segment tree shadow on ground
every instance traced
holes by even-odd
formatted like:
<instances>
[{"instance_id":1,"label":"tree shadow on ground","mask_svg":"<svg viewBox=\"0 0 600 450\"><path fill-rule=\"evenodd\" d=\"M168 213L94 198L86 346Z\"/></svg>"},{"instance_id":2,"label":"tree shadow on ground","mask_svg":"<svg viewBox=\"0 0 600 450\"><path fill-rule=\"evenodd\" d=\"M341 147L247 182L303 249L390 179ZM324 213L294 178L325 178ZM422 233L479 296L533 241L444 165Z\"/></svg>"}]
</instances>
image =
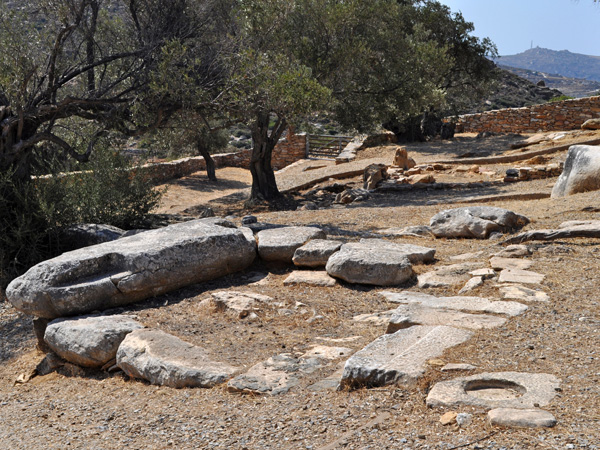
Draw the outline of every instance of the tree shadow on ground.
<instances>
[{"instance_id":1,"label":"tree shadow on ground","mask_svg":"<svg viewBox=\"0 0 600 450\"><path fill-rule=\"evenodd\" d=\"M200 192L211 192L238 189L246 189L250 188L250 184L235 180L221 179L214 181L209 180L206 175L202 175L197 173L178 179L169 182L169 185L176 186Z\"/></svg>"},{"instance_id":2,"label":"tree shadow on ground","mask_svg":"<svg viewBox=\"0 0 600 450\"><path fill-rule=\"evenodd\" d=\"M0 303L0 311L3 311L0 315L0 362L5 362L23 353L24 349L33 347L35 340L33 331L32 318L16 311L9 305Z\"/></svg>"},{"instance_id":3,"label":"tree shadow on ground","mask_svg":"<svg viewBox=\"0 0 600 450\"><path fill-rule=\"evenodd\" d=\"M448 140L434 140L422 143L413 143L405 144L408 151L409 155L413 152L422 157L431 158L432 161L441 157L447 156L460 162L461 157L475 157L498 156L510 149L511 145L519 141L523 140L523 136L516 134L509 134L507 135L490 136L483 138L478 138L474 136L457 136Z\"/></svg>"}]
</instances>

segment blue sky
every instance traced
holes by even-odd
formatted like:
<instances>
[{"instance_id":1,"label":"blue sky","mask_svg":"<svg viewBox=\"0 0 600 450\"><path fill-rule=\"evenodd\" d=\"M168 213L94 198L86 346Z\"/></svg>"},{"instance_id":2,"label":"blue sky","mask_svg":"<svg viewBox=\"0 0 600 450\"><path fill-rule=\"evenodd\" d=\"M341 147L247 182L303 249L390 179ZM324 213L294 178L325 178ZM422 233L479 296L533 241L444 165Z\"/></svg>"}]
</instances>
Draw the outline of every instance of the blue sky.
<instances>
[{"instance_id":1,"label":"blue sky","mask_svg":"<svg viewBox=\"0 0 600 450\"><path fill-rule=\"evenodd\" d=\"M461 11L466 20L474 23L475 27L474 35L480 37L489 37L497 46L500 55L510 55L522 52L530 48L533 40L533 45L554 50L568 50L574 53L600 56L600 3L595 3L591 0L438 0L443 4L449 6L453 12Z\"/></svg>"}]
</instances>

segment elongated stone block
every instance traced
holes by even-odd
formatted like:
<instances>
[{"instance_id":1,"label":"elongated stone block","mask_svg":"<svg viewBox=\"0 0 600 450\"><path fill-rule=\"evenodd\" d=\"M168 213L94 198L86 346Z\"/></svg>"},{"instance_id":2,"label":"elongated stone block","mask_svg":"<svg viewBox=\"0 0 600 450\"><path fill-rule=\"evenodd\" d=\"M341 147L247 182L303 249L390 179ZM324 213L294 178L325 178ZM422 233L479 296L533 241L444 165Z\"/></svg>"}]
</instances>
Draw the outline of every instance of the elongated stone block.
<instances>
[{"instance_id":1,"label":"elongated stone block","mask_svg":"<svg viewBox=\"0 0 600 450\"><path fill-rule=\"evenodd\" d=\"M6 291L7 298L18 310L39 317L51 319L59 317L83 314L129 304L192 284L211 280L224 275L244 269L252 263L256 255L256 242L232 224L221 219L201 219L194 221L186 222L65 253L60 256L40 263L10 283Z\"/></svg>"}]
</instances>

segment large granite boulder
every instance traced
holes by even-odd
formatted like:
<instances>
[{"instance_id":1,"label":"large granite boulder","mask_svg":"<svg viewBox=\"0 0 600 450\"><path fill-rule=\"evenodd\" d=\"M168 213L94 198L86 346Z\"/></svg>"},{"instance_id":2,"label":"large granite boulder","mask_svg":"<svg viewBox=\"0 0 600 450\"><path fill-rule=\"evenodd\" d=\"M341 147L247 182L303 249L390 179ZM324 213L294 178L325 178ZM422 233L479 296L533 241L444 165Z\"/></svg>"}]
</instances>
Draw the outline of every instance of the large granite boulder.
<instances>
[{"instance_id":1,"label":"large granite boulder","mask_svg":"<svg viewBox=\"0 0 600 450\"><path fill-rule=\"evenodd\" d=\"M226 363L214 361L205 350L159 330L144 329L135 331L127 335L119 347L117 354L117 364L129 377L144 379L153 384L178 388L189 387L210 387L224 382L231 378L238 369Z\"/></svg>"},{"instance_id":2,"label":"large granite boulder","mask_svg":"<svg viewBox=\"0 0 600 450\"><path fill-rule=\"evenodd\" d=\"M553 188L551 195L552 198L556 198L563 197L583 192L600 190L600 146L574 145L569 148L563 171Z\"/></svg>"},{"instance_id":3,"label":"large granite boulder","mask_svg":"<svg viewBox=\"0 0 600 450\"><path fill-rule=\"evenodd\" d=\"M505 209L495 207L483 206L472 206L442 211L431 218L430 224L433 234L437 237L454 238L470 238L487 239L492 232L508 232L521 227L529 223L529 219L526 217Z\"/></svg>"},{"instance_id":4,"label":"large granite boulder","mask_svg":"<svg viewBox=\"0 0 600 450\"><path fill-rule=\"evenodd\" d=\"M293 226L287 227L261 230L257 235L258 241L258 252L260 257L265 261L272 262L291 263L296 249L302 246L312 239L325 239L326 235L321 229L314 227L308 227Z\"/></svg>"},{"instance_id":5,"label":"large granite boulder","mask_svg":"<svg viewBox=\"0 0 600 450\"><path fill-rule=\"evenodd\" d=\"M28 314L50 319L102 310L135 302L195 283L206 281L247 268L254 260L256 253L256 245L251 233L246 234L227 221L212 219L202 219L178 224L66 253L36 265L23 275L10 283L6 291L7 299L19 310Z\"/></svg>"},{"instance_id":6,"label":"large granite boulder","mask_svg":"<svg viewBox=\"0 0 600 450\"><path fill-rule=\"evenodd\" d=\"M66 361L86 367L101 367L116 357L117 350L126 335L138 329L144 328L144 326L130 317L122 315L113 315L111 316L91 316L63 319L57 319L49 323L45 331L44 340L53 351Z\"/></svg>"}]
</instances>

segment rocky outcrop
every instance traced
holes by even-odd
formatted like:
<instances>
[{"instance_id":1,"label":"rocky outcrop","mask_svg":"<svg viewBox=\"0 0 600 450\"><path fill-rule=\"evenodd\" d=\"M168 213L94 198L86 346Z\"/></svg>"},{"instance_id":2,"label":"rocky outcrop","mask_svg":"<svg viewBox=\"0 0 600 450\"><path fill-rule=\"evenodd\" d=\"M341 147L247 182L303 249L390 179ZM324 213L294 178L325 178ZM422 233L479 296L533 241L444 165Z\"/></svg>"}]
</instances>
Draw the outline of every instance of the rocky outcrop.
<instances>
[{"instance_id":1,"label":"rocky outcrop","mask_svg":"<svg viewBox=\"0 0 600 450\"><path fill-rule=\"evenodd\" d=\"M529 223L529 219L523 216L502 208L483 206L475 206L473 207L466 207L442 211L431 218L430 224L433 234L437 237L454 238L472 238L485 239L489 237L492 232L507 232L521 227Z\"/></svg>"},{"instance_id":2,"label":"rocky outcrop","mask_svg":"<svg viewBox=\"0 0 600 450\"><path fill-rule=\"evenodd\" d=\"M214 361L204 349L185 342L178 338L158 330L145 329L135 331L129 334L121 344L117 353L117 365L130 377L144 379L153 384L177 388L190 387L211 387L224 382L231 378L238 369L226 363Z\"/></svg>"},{"instance_id":3,"label":"rocky outcrop","mask_svg":"<svg viewBox=\"0 0 600 450\"><path fill-rule=\"evenodd\" d=\"M48 346L57 354L66 361L86 367L101 367L115 358L119 346L126 336L135 330L144 328L144 326L130 317L122 315L115 315L111 316L91 316L66 319L58 319L49 323L46 329L44 339Z\"/></svg>"},{"instance_id":4,"label":"rocky outcrop","mask_svg":"<svg viewBox=\"0 0 600 450\"><path fill-rule=\"evenodd\" d=\"M200 219L146 232L114 241L69 252L35 266L22 276L12 281L6 291L7 298L17 309L28 314L50 319L102 310L135 302L195 283L211 280L224 275L244 269L253 262L256 252L256 244L251 236L246 235L232 224L221 219Z\"/></svg>"},{"instance_id":5,"label":"rocky outcrop","mask_svg":"<svg viewBox=\"0 0 600 450\"><path fill-rule=\"evenodd\" d=\"M563 171L552 190L551 198L556 198L563 197L583 192L600 190L600 146L573 145L569 149Z\"/></svg>"}]
</instances>

